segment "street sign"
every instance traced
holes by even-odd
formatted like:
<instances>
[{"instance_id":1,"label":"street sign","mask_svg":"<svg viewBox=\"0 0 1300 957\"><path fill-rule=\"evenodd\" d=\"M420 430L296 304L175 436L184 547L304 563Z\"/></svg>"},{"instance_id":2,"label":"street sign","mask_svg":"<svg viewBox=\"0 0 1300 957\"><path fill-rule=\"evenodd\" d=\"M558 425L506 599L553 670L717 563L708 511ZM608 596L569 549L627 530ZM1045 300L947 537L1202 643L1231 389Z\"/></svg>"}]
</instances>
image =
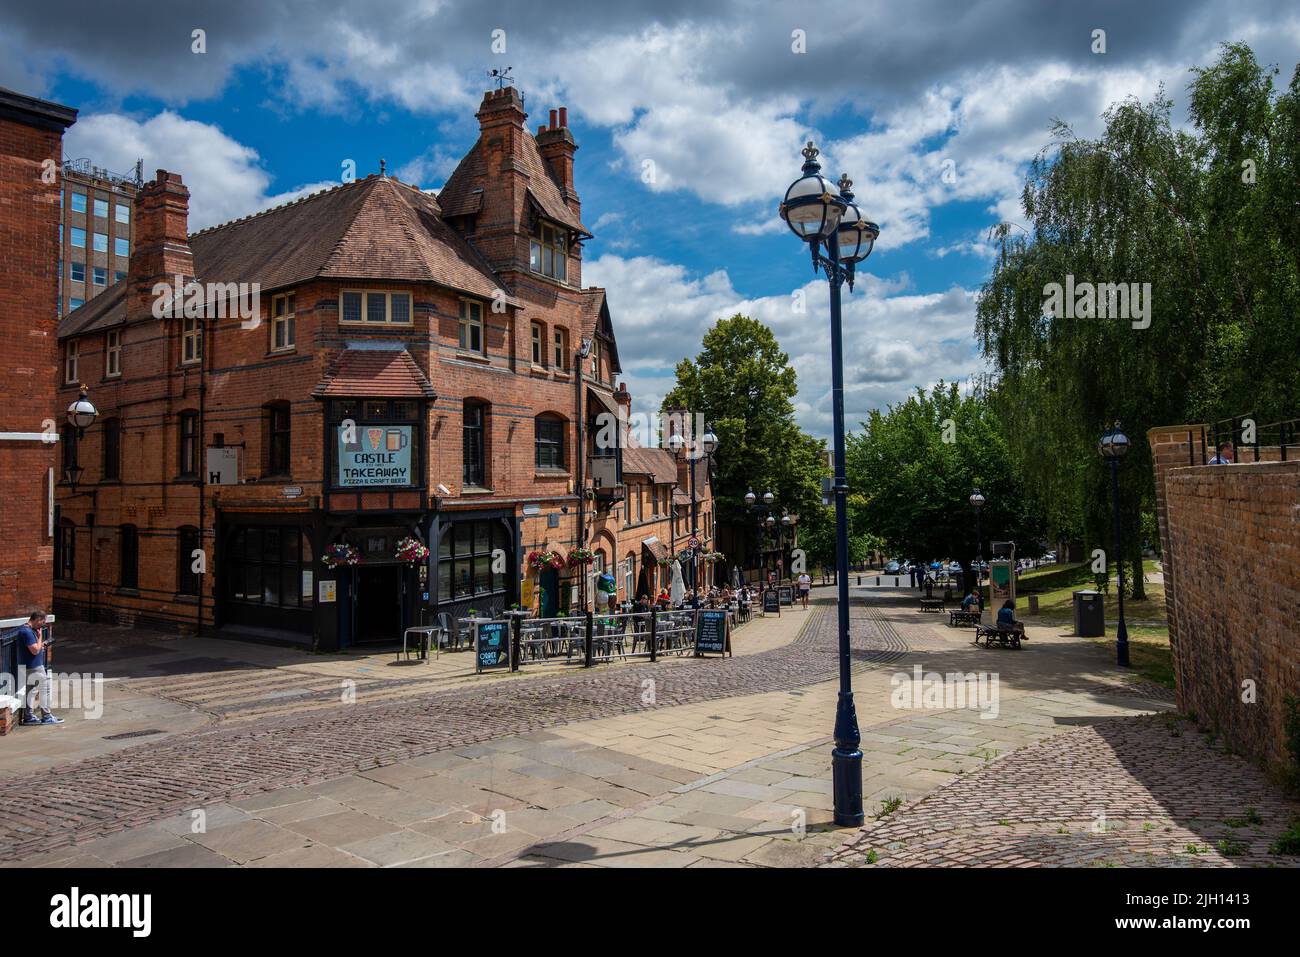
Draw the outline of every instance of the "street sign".
<instances>
[{"instance_id":1,"label":"street sign","mask_svg":"<svg viewBox=\"0 0 1300 957\"><path fill-rule=\"evenodd\" d=\"M703 609L697 612L695 642L696 656L707 654L730 654L730 641L728 613L725 609Z\"/></svg>"},{"instance_id":2,"label":"street sign","mask_svg":"<svg viewBox=\"0 0 1300 957\"><path fill-rule=\"evenodd\" d=\"M210 447L206 449L206 457L207 485L235 485L239 484L238 447Z\"/></svg>"}]
</instances>

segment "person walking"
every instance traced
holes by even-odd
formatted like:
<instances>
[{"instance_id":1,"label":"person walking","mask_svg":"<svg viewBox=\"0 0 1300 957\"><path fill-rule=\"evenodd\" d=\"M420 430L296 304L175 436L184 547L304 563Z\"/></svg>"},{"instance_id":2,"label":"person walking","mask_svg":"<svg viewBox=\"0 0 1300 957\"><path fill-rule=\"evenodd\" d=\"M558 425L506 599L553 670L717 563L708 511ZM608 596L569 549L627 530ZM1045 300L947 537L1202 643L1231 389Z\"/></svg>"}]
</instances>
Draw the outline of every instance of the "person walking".
<instances>
[{"instance_id":1,"label":"person walking","mask_svg":"<svg viewBox=\"0 0 1300 957\"><path fill-rule=\"evenodd\" d=\"M811 578L805 571L799 575L797 580L799 595L804 609L807 610L810 593L811 583Z\"/></svg>"},{"instance_id":2,"label":"person walking","mask_svg":"<svg viewBox=\"0 0 1300 957\"><path fill-rule=\"evenodd\" d=\"M50 681L46 665L49 642L41 634L48 616L40 610L31 613L27 622L18 629L19 661L26 671L27 687L23 725L55 725L63 723L63 719L54 716L50 709Z\"/></svg>"}]
</instances>

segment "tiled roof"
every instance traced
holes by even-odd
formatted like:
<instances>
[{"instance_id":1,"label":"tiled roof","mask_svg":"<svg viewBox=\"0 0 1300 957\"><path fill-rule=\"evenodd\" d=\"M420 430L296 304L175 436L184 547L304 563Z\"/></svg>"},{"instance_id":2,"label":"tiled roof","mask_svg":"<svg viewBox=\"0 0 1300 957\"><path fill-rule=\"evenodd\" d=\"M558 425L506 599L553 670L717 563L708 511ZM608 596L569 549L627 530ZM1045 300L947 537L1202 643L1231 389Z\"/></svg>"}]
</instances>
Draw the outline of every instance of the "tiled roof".
<instances>
[{"instance_id":1,"label":"tiled roof","mask_svg":"<svg viewBox=\"0 0 1300 957\"><path fill-rule=\"evenodd\" d=\"M676 484L677 472L672 454L665 449L630 446L623 449L623 472L627 473L650 476L655 484L665 483Z\"/></svg>"},{"instance_id":2,"label":"tiled roof","mask_svg":"<svg viewBox=\"0 0 1300 957\"><path fill-rule=\"evenodd\" d=\"M372 176L190 235L196 279L201 282L256 282L264 292L317 278L433 283L490 300L503 287L481 255L443 221L437 198L389 177ZM60 324L59 337L82 334L124 320L125 305L108 316L103 311L124 301L126 281L118 283L67 316Z\"/></svg>"},{"instance_id":3,"label":"tiled roof","mask_svg":"<svg viewBox=\"0 0 1300 957\"><path fill-rule=\"evenodd\" d=\"M361 397L436 398L434 389L413 358L407 350L364 350L344 349L332 362L326 376L312 394L317 397Z\"/></svg>"},{"instance_id":4,"label":"tiled roof","mask_svg":"<svg viewBox=\"0 0 1300 957\"><path fill-rule=\"evenodd\" d=\"M265 291L316 278L367 279L390 281L431 282L490 299L502 285L485 261L469 244L442 221L438 198L389 177L369 176L362 180L324 191L267 211L197 233L189 238L199 281L259 282Z\"/></svg>"},{"instance_id":5,"label":"tiled roof","mask_svg":"<svg viewBox=\"0 0 1300 957\"><path fill-rule=\"evenodd\" d=\"M564 201L560 187L550 167L540 153L534 135L525 129L521 136L521 155L516 165L529 176L528 193L544 216L589 236L590 233ZM482 186L485 173L481 137L462 159L439 192L439 201L445 216L464 215L477 212L481 204L481 192L475 192Z\"/></svg>"},{"instance_id":6,"label":"tiled roof","mask_svg":"<svg viewBox=\"0 0 1300 957\"><path fill-rule=\"evenodd\" d=\"M126 292L128 283L123 279L71 312L60 321L58 328L58 334L60 338L100 331L126 323Z\"/></svg>"},{"instance_id":7,"label":"tiled roof","mask_svg":"<svg viewBox=\"0 0 1300 957\"><path fill-rule=\"evenodd\" d=\"M617 349L617 344L607 306L606 289L599 287L588 287L580 291L581 312L580 317L583 337L593 337L598 331L603 333L608 342L610 366L614 374L622 371Z\"/></svg>"},{"instance_id":8,"label":"tiled roof","mask_svg":"<svg viewBox=\"0 0 1300 957\"><path fill-rule=\"evenodd\" d=\"M668 548L663 542L657 540L653 541L642 541L643 549L647 551L656 560L668 559L670 555Z\"/></svg>"}]
</instances>

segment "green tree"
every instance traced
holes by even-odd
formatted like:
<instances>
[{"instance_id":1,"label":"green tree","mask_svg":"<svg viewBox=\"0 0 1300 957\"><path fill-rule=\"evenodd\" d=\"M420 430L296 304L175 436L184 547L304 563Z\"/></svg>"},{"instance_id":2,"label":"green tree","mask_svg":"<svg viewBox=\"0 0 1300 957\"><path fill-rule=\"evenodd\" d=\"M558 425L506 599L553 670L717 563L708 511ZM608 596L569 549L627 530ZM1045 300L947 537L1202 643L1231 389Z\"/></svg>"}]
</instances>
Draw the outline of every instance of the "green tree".
<instances>
[{"instance_id":1,"label":"green tree","mask_svg":"<svg viewBox=\"0 0 1300 957\"><path fill-rule=\"evenodd\" d=\"M684 359L676 366L676 385L664 399L662 410L683 410L703 416L720 440L714 459L713 486L717 519L748 541L755 532L755 517L743 501L750 487L759 495L772 490L779 505L800 517L800 536L816 534L821 506L821 477L827 473L825 442L802 431L795 421L793 398L797 391L796 373L770 328L753 318L739 314L717 321L703 337L702 350L694 359Z\"/></svg>"},{"instance_id":2,"label":"green tree","mask_svg":"<svg viewBox=\"0 0 1300 957\"><path fill-rule=\"evenodd\" d=\"M984 558L990 557L990 540L1015 540L1019 555L1038 555L1045 524L1035 512L1024 481L1012 465L1002 423L988 398L979 390L963 397L956 384L939 383L929 393L921 389L901 403L871 413L860 432L852 432L847 439L847 477L854 494L852 504L854 526L867 527L880 536L893 554L922 560L953 559L961 563L969 581L976 550L976 520L968 498L977 486L987 499L980 521Z\"/></svg>"},{"instance_id":3,"label":"green tree","mask_svg":"<svg viewBox=\"0 0 1300 957\"><path fill-rule=\"evenodd\" d=\"M1033 231L1022 237L1000 228L1001 250L977 308L977 335L995 371L993 398L1006 427L1010 454L1041 500L1055 532L1082 535L1089 544L1108 549L1111 538L1108 466L1095 454L1096 439L1117 420L1133 443L1121 471L1126 560L1139 569L1143 522L1153 509L1152 461L1145 434L1153 426L1216 420L1250 412L1259 425L1293 417L1300 402L1300 323L1300 244L1300 69L1285 94L1275 96L1272 71L1262 69L1245 45L1225 45L1215 65L1193 71L1189 101L1190 131L1174 127L1171 101L1161 93L1151 104L1128 99L1105 112L1105 132L1096 140L1081 140L1063 123L1055 126L1055 143L1034 161L1021 199ZM1147 318L1134 320L1054 313L1046 308L1051 284L1065 285L1069 276L1077 283L1150 283ZM1142 595L1141 575L1129 575L1136 595Z\"/></svg>"}]
</instances>

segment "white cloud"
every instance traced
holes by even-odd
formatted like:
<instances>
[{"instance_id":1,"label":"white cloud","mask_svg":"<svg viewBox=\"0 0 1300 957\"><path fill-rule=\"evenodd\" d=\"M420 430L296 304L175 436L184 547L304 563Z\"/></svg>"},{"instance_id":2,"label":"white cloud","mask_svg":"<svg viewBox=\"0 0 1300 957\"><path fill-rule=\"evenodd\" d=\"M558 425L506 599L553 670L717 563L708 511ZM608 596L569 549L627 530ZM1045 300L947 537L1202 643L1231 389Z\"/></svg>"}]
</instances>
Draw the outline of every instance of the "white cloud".
<instances>
[{"instance_id":1,"label":"white cloud","mask_svg":"<svg viewBox=\"0 0 1300 957\"><path fill-rule=\"evenodd\" d=\"M151 179L156 169L163 168L180 173L191 192L189 227L193 231L250 214L337 184L326 182L304 185L275 194L268 193L273 178L261 165L258 152L226 135L218 127L185 118L169 110L142 121L116 112L81 117L65 137L65 155L72 158L87 156L97 165L114 170L131 170L139 157L144 159L145 179Z\"/></svg>"},{"instance_id":2,"label":"white cloud","mask_svg":"<svg viewBox=\"0 0 1300 957\"><path fill-rule=\"evenodd\" d=\"M695 277L680 265L648 257L625 258L608 254L584 265L584 280L606 288L624 363L624 375L639 410L652 410L673 386L675 364L684 356L695 356L705 333L717 320L740 312L762 321L772 328L798 374L799 390L795 408L801 425L818 435L831 432L829 293L825 280L813 280L786 295L748 298L737 292L723 270ZM843 313L847 427L854 428L873 409L905 398L917 384L964 378L983 369L973 341L975 292L957 287L930 295L913 292L906 276L884 278L868 273L860 275L854 293L844 292ZM801 293L804 311L797 311L795 292Z\"/></svg>"}]
</instances>

